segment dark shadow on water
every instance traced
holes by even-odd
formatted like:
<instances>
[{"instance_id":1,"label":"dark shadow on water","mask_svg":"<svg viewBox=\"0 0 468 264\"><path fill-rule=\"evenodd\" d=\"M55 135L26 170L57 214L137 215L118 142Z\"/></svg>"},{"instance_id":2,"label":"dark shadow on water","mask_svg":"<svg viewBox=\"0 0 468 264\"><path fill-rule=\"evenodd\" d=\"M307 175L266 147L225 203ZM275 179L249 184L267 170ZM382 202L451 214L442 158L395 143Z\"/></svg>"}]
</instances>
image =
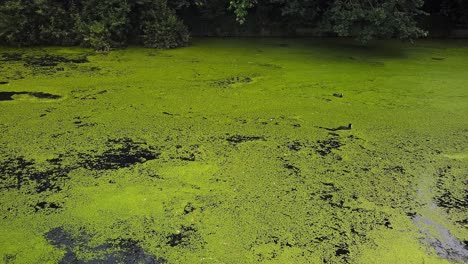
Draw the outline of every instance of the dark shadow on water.
<instances>
[{"instance_id":1,"label":"dark shadow on water","mask_svg":"<svg viewBox=\"0 0 468 264\"><path fill-rule=\"evenodd\" d=\"M311 48L325 49L333 53L343 53L344 55L348 54L354 58L354 56L372 58L376 59L381 58L406 58L405 47L410 44L395 40L382 41L376 40L364 44L350 38L319 38L315 39L312 39L306 44Z\"/></svg>"},{"instance_id":2,"label":"dark shadow on water","mask_svg":"<svg viewBox=\"0 0 468 264\"><path fill-rule=\"evenodd\" d=\"M46 54L46 55L35 57L37 56L33 56L24 58L25 64L26 66L43 67L54 67L58 65L60 63L84 63L88 62L88 60L86 56L74 57L69 57L53 55Z\"/></svg>"}]
</instances>

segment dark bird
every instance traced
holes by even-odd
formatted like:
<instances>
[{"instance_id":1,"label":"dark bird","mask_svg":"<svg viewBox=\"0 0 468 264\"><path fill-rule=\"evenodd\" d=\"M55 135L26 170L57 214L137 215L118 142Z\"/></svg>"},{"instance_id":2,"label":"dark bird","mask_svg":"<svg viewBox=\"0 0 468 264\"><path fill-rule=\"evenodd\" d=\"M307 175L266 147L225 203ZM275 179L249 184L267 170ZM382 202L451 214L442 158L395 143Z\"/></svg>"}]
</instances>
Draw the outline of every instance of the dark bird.
<instances>
[{"instance_id":1,"label":"dark bird","mask_svg":"<svg viewBox=\"0 0 468 264\"><path fill-rule=\"evenodd\" d=\"M333 95L334 97L343 98L343 94L341 93L334 93Z\"/></svg>"}]
</instances>

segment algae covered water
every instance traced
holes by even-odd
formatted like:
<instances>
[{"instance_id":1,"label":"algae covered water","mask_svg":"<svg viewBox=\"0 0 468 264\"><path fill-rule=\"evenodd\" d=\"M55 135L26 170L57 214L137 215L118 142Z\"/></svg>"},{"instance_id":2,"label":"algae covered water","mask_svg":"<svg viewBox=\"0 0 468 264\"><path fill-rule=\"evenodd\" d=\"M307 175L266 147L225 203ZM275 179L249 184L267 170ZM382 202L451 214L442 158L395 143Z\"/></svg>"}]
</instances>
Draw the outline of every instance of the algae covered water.
<instances>
[{"instance_id":1,"label":"algae covered water","mask_svg":"<svg viewBox=\"0 0 468 264\"><path fill-rule=\"evenodd\" d=\"M468 260L468 159L468 41L419 41L415 44L383 43L361 48L348 41L328 40L248 39L195 39L191 47L165 51L133 48L101 54L78 48L0 48L0 261L7 263L462 263Z\"/></svg>"}]
</instances>

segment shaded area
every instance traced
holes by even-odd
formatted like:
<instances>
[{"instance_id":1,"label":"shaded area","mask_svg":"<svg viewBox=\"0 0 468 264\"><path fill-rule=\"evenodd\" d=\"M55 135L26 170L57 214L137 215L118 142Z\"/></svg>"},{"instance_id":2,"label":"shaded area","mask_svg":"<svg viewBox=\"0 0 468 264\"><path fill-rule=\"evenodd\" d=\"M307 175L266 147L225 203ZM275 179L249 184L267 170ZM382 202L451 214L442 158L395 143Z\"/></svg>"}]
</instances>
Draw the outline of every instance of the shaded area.
<instances>
[{"instance_id":1,"label":"shaded area","mask_svg":"<svg viewBox=\"0 0 468 264\"><path fill-rule=\"evenodd\" d=\"M20 53L1 53L0 61L9 62L21 61L23 55Z\"/></svg>"},{"instance_id":2,"label":"shaded area","mask_svg":"<svg viewBox=\"0 0 468 264\"><path fill-rule=\"evenodd\" d=\"M33 55L24 56L22 53L13 52L9 53L0 53L0 61L9 62L24 62L25 66L40 67L54 67L61 63L85 63L89 62L89 61L86 55L69 55L65 56L61 55L52 55L48 54L35 56Z\"/></svg>"},{"instance_id":3,"label":"shaded area","mask_svg":"<svg viewBox=\"0 0 468 264\"><path fill-rule=\"evenodd\" d=\"M25 66L44 67L52 67L56 66L60 63L84 63L89 62L86 56L72 57L67 57L55 55L53 55L45 54L47 55L39 56L24 57L25 65Z\"/></svg>"}]
</instances>

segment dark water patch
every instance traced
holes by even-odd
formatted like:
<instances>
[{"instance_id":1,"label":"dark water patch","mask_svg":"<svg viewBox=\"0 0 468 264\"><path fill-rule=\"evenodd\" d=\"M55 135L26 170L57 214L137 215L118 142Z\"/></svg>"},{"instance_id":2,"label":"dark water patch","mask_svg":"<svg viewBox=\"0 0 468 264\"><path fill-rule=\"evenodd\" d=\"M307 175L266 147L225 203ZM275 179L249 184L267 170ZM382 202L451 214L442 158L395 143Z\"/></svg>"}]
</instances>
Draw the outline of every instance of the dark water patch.
<instances>
[{"instance_id":1,"label":"dark water patch","mask_svg":"<svg viewBox=\"0 0 468 264\"><path fill-rule=\"evenodd\" d=\"M452 167L448 166L443 168L439 168L436 174L437 179L436 184L436 195L433 197L437 205L446 209L456 209L462 211L468 210L468 190L467 190L461 186L466 186L466 179L465 181L452 172ZM455 188L453 187L458 185L456 183L461 187Z\"/></svg>"},{"instance_id":2,"label":"dark water patch","mask_svg":"<svg viewBox=\"0 0 468 264\"><path fill-rule=\"evenodd\" d=\"M218 87L223 88L227 88L235 84L244 83L249 83L253 81L254 80L250 77L246 76L234 76L236 77L231 77L226 79L218 80L213 82L212 85Z\"/></svg>"},{"instance_id":3,"label":"dark water patch","mask_svg":"<svg viewBox=\"0 0 468 264\"><path fill-rule=\"evenodd\" d=\"M70 247L71 247L75 246L76 242L69 233L64 230L63 228L59 227L58 227L51 230L45 234L46 239L48 240L50 244L55 246L59 248Z\"/></svg>"},{"instance_id":4,"label":"dark water patch","mask_svg":"<svg viewBox=\"0 0 468 264\"><path fill-rule=\"evenodd\" d=\"M154 256L146 253L144 249L140 246L138 241L130 238L125 239L119 239L112 243L112 248L118 249L116 252L107 254L104 257L102 263L130 263L153 264L162 264L167 262L161 258L157 258Z\"/></svg>"},{"instance_id":5,"label":"dark water patch","mask_svg":"<svg viewBox=\"0 0 468 264\"><path fill-rule=\"evenodd\" d=\"M62 97L61 96L48 93L40 92L0 92L0 101L10 101L14 100L13 96L16 95L29 95L36 98L41 99L52 99L54 100L59 99Z\"/></svg>"},{"instance_id":6,"label":"dark water patch","mask_svg":"<svg viewBox=\"0 0 468 264\"><path fill-rule=\"evenodd\" d=\"M289 161L285 159L282 157L278 157L279 160L283 162L282 163L283 168L289 171L289 175L292 176L300 176L301 174L301 169L298 167L294 165Z\"/></svg>"},{"instance_id":7,"label":"dark water patch","mask_svg":"<svg viewBox=\"0 0 468 264\"><path fill-rule=\"evenodd\" d=\"M285 163L287 164L284 164L284 168L290 171L291 171L292 176L293 175L298 176L302 173L301 172L300 168L289 163Z\"/></svg>"},{"instance_id":8,"label":"dark water patch","mask_svg":"<svg viewBox=\"0 0 468 264\"><path fill-rule=\"evenodd\" d=\"M61 186L63 180L68 179L68 173L73 169L70 167L54 167L43 171L36 171L29 175L29 179L36 183L35 189L37 193L41 193L46 191L59 192L62 190Z\"/></svg>"},{"instance_id":9,"label":"dark water patch","mask_svg":"<svg viewBox=\"0 0 468 264\"><path fill-rule=\"evenodd\" d=\"M8 62L12 62L21 61L23 56L21 53L3 53L2 52L0 61Z\"/></svg>"},{"instance_id":10,"label":"dark water patch","mask_svg":"<svg viewBox=\"0 0 468 264\"><path fill-rule=\"evenodd\" d=\"M17 263L16 260L16 254L5 254L3 258L4 263L7 264L13 263Z\"/></svg>"},{"instance_id":11,"label":"dark water patch","mask_svg":"<svg viewBox=\"0 0 468 264\"><path fill-rule=\"evenodd\" d=\"M15 100L12 97L13 95L18 94L24 94L20 92L19 93L17 92L0 92L0 101L8 101Z\"/></svg>"},{"instance_id":12,"label":"dark water patch","mask_svg":"<svg viewBox=\"0 0 468 264\"><path fill-rule=\"evenodd\" d=\"M298 151L302 149L303 145L302 143L296 140L296 141L291 142L287 143L287 146L289 150L294 151Z\"/></svg>"},{"instance_id":13,"label":"dark water patch","mask_svg":"<svg viewBox=\"0 0 468 264\"><path fill-rule=\"evenodd\" d=\"M45 210L57 210L62 208L62 206L60 204L52 202L51 203L45 202L39 202L34 206L35 212L37 212Z\"/></svg>"},{"instance_id":14,"label":"dark water patch","mask_svg":"<svg viewBox=\"0 0 468 264\"><path fill-rule=\"evenodd\" d=\"M177 159L179 160L192 162L195 161L200 158L202 154L199 149L201 145L197 144L192 145L188 146L176 145L175 148L174 153L170 155L170 159Z\"/></svg>"},{"instance_id":15,"label":"dark water patch","mask_svg":"<svg viewBox=\"0 0 468 264\"><path fill-rule=\"evenodd\" d=\"M0 163L0 178L1 182L0 189L20 189L22 185L25 180L24 178L31 174L33 170L34 161L28 160L21 156L19 157L10 157Z\"/></svg>"},{"instance_id":16,"label":"dark water patch","mask_svg":"<svg viewBox=\"0 0 468 264\"><path fill-rule=\"evenodd\" d=\"M87 116L83 117L78 116L73 118L73 123L77 128L88 127L92 127L97 125L97 123L89 122L86 120L90 117Z\"/></svg>"},{"instance_id":17,"label":"dark water patch","mask_svg":"<svg viewBox=\"0 0 468 264\"><path fill-rule=\"evenodd\" d=\"M42 99L57 99L61 98L61 96L48 93L40 92L29 92L31 93L27 93L37 98Z\"/></svg>"},{"instance_id":18,"label":"dark water patch","mask_svg":"<svg viewBox=\"0 0 468 264\"><path fill-rule=\"evenodd\" d=\"M315 198L317 198L331 206L331 207L339 209L352 209L348 206L343 205L345 202L340 194L341 188L337 187L336 187L334 183L326 183L322 182L323 185L320 190L316 192L313 192L309 195L311 196L311 200Z\"/></svg>"},{"instance_id":19,"label":"dark water patch","mask_svg":"<svg viewBox=\"0 0 468 264\"><path fill-rule=\"evenodd\" d=\"M451 191L444 189L446 190L443 190L442 194L436 197L436 202L438 206L446 208L452 208L464 210L468 210L468 195L465 196L464 199L460 199L453 195Z\"/></svg>"},{"instance_id":20,"label":"dark water patch","mask_svg":"<svg viewBox=\"0 0 468 264\"><path fill-rule=\"evenodd\" d=\"M70 166L62 166L61 161L49 160L44 163L38 164L33 160L27 160L22 156L17 157L9 157L0 163L0 189L16 189L20 190L24 186L28 186L38 193L49 191L58 192L62 190L61 185L64 179L68 179L68 173L76 167Z\"/></svg>"},{"instance_id":21,"label":"dark water patch","mask_svg":"<svg viewBox=\"0 0 468 264\"><path fill-rule=\"evenodd\" d=\"M142 163L159 158L161 153L156 150L156 148L149 146L144 142L136 142L129 138L121 138L119 139L109 139L106 144L108 149L99 155L84 153L79 154L80 161L79 162L81 167L92 170L114 170L129 167L135 164Z\"/></svg>"},{"instance_id":22,"label":"dark water patch","mask_svg":"<svg viewBox=\"0 0 468 264\"><path fill-rule=\"evenodd\" d=\"M325 188L329 188L333 191L336 191L340 190L340 189L336 187L334 183L322 182L323 185L327 187Z\"/></svg>"},{"instance_id":23,"label":"dark water patch","mask_svg":"<svg viewBox=\"0 0 468 264\"><path fill-rule=\"evenodd\" d=\"M45 54L47 55L39 56L29 56L24 58L25 64L25 66L42 67L54 67L58 65L60 63L85 63L89 62L86 56L72 57L67 57L63 56L53 55Z\"/></svg>"},{"instance_id":24,"label":"dark water patch","mask_svg":"<svg viewBox=\"0 0 468 264\"><path fill-rule=\"evenodd\" d=\"M87 263L85 262L79 261L77 255L73 252L73 248L78 245L77 241L67 232L63 228L59 227L51 230L45 234L45 238L47 239L49 243L59 249L67 251L59 262L59 264L74 263Z\"/></svg>"},{"instance_id":25,"label":"dark water patch","mask_svg":"<svg viewBox=\"0 0 468 264\"><path fill-rule=\"evenodd\" d=\"M341 247L339 247L335 252L335 256L339 257L344 256L348 256L350 253L349 249L347 247L343 246Z\"/></svg>"},{"instance_id":26,"label":"dark water patch","mask_svg":"<svg viewBox=\"0 0 468 264\"><path fill-rule=\"evenodd\" d=\"M457 223L463 226L468 226L468 218L464 219L461 220L455 222L457 222Z\"/></svg>"},{"instance_id":27,"label":"dark water patch","mask_svg":"<svg viewBox=\"0 0 468 264\"><path fill-rule=\"evenodd\" d=\"M339 137L335 136L331 136L333 137L323 140L319 140L317 141L317 145L313 147L316 149L316 153L317 153L323 157L327 156L331 154L333 150L339 150L341 146L345 145L339 140Z\"/></svg>"},{"instance_id":28,"label":"dark water patch","mask_svg":"<svg viewBox=\"0 0 468 264\"><path fill-rule=\"evenodd\" d=\"M384 218L383 221L382 225L385 227L389 229L393 229L392 225L389 219L388 218Z\"/></svg>"},{"instance_id":29,"label":"dark water patch","mask_svg":"<svg viewBox=\"0 0 468 264\"><path fill-rule=\"evenodd\" d=\"M121 263L158 264L167 263L164 259L156 257L145 252L145 250L139 245L139 241L129 238L120 238L113 240L111 240L101 245L94 247L87 246L90 236L84 232L77 237L74 237L62 228L60 227L51 230L44 235L49 242L49 243L55 247L67 251L59 263L74 263L87 264L102 263L106 264ZM95 259L87 260L80 260L75 251L76 249L88 252L97 253L97 257Z\"/></svg>"},{"instance_id":30,"label":"dark water patch","mask_svg":"<svg viewBox=\"0 0 468 264\"><path fill-rule=\"evenodd\" d=\"M384 169L385 171L398 173L399 174L405 174L406 172L405 168L403 166L397 165L398 166L393 166L385 168Z\"/></svg>"},{"instance_id":31,"label":"dark water patch","mask_svg":"<svg viewBox=\"0 0 468 264\"><path fill-rule=\"evenodd\" d=\"M225 139L230 143L237 144L252 141L257 141L261 140L263 141L267 140L264 137L260 136L251 136L237 135L233 135Z\"/></svg>"},{"instance_id":32,"label":"dark water patch","mask_svg":"<svg viewBox=\"0 0 468 264\"><path fill-rule=\"evenodd\" d=\"M409 211L404 213L412 219L417 215L417 212Z\"/></svg>"},{"instance_id":33,"label":"dark water patch","mask_svg":"<svg viewBox=\"0 0 468 264\"><path fill-rule=\"evenodd\" d=\"M191 153L189 153L188 156L183 156L179 158L180 160L187 161L195 161L195 154Z\"/></svg>"},{"instance_id":34,"label":"dark water patch","mask_svg":"<svg viewBox=\"0 0 468 264\"><path fill-rule=\"evenodd\" d=\"M190 239L197 231L196 229L190 226L182 226L181 231L178 233L172 234L166 237L168 240L166 244L172 247L181 246L181 247L185 247L189 245L190 243Z\"/></svg>"},{"instance_id":35,"label":"dark water patch","mask_svg":"<svg viewBox=\"0 0 468 264\"><path fill-rule=\"evenodd\" d=\"M333 195L331 194L324 194L320 195L320 198L324 201L331 201L333 197Z\"/></svg>"},{"instance_id":36,"label":"dark water patch","mask_svg":"<svg viewBox=\"0 0 468 264\"><path fill-rule=\"evenodd\" d=\"M191 213L197 209L193 206L193 204L189 202L184 208L184 215L190 214Z\"/></svg>"},{"instance_id":37,"label":"dark water patch","mask_svg":"<svg viewBox=\"0 0 468 264\"><path fill-rule=\"evenodd\" d=\"M91 93L92 92L88 93L87 94L88 90L75 90L71 91L72 96L74 99L87 100L96 100L98 97L99 96L104 94L108 92L107 90L102 90L97 92Z\"/></svg>"}]
</instances>

